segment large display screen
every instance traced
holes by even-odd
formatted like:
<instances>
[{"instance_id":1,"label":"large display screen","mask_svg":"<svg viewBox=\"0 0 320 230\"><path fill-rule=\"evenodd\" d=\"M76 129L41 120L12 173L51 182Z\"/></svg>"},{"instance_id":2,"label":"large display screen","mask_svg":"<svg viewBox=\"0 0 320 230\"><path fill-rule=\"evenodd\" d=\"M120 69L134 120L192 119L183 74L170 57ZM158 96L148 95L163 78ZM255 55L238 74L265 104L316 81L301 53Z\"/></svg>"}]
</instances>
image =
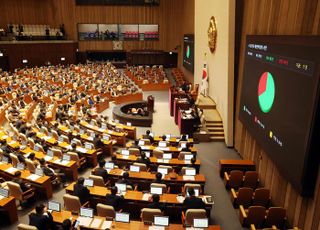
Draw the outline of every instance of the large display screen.
<instances>
[{"instance_id":1,"label":"large display screen","mask_svg":"<svg viewBox=\"0 0 320 230\"><path fill-rule=\"evenodd\" d=\"M320 39L315 37L279 36L247 36L243 77L239 115L239 119L277 166L280 172L299 190L302 195L308 195L312 194L317 174L317 169L319 162L316 151L319 147L319 141L314 141L318 135L316 128L316 122L318 102L320 51Z\"/></svg>"},{"instance_id":2,"label":"large display screen","mask_svg":"<svg viewBox=\"0 0 320 230\"><path fill-rule=\"evenodd\" d=\"M186 34L184 35L183 60L183 65L185 68L193 73L194 71L194 35L192 34Z\"/></svg>"}]
</instances>

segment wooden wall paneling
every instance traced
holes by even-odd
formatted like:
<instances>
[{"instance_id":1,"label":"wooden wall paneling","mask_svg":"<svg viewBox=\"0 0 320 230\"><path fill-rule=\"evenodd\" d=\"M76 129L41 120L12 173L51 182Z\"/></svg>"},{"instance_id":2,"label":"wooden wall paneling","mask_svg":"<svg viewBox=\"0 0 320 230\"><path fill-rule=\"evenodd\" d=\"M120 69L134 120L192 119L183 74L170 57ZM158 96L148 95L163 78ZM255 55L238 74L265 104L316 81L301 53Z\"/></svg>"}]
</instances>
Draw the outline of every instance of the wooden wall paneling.
<instances>
[{"instance_id":1,"label":"wooden wall paneling","mask_svg":"<svg viewBox=\"0 0 320 230\"><path fill-rule=\"evenodd\" d=\"M244 61L245 39L247 34L264 34L283 35L287 34L300 35L320 35L320 0L244 0L244 5L242 23L242 31L240 47L240 54L237 59L239 66L237 74L238 78L236 103L235 126L235 147L243 158L252 159L257 163L257 169L259 172L261 183L270 189L273 203L278 206L284 206L287 210L287 214L289 222L294 225L307 230L320 229L320 190L319 186L320 182L320 169L319 171L314 196L310 198L301 197L295 189L291 185L281 174L269 157L261 149L242 124L238 119ZM261 154L262 159L258 158Z\"/></svg>"}]
</instances>

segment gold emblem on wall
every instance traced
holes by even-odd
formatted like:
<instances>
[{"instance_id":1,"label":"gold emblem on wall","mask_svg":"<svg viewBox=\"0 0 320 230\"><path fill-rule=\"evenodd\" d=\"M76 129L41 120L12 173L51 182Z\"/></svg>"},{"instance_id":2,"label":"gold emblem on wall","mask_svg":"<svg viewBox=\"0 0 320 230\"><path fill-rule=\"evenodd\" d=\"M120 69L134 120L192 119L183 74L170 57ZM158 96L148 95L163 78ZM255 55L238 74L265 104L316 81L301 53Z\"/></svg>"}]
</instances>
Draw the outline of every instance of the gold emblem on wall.
<instances>
[{"instance_id":1,"label":"gold emblem on wall","mask_svg":"<svg viewBox=\"0 0 320 230\"><path fill-rule=\"evenodd\" d=\"M210 49L210 50L212 54L215 50L216 46L216 42L217 32L215 18L216 17L212 16L209 23L209 27L207 32L208 34L208 45Z\"/></svg>"}]
</instances>

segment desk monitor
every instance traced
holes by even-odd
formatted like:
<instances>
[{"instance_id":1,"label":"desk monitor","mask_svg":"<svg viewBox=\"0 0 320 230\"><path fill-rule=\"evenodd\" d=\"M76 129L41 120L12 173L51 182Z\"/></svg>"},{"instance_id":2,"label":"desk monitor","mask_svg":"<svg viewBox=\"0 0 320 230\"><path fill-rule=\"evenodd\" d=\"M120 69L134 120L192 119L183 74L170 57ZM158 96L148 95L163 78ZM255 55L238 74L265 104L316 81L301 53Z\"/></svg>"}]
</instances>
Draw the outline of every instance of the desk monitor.
<instances>
[{"instance_id":1,"label":"desk monitor","mask_svg":"<svg viewBox=\"0 0 320 230\"><path fill-rule=\"evenodd\" d=\"M40 168L36 168L35 170L35 174L39 176L43 176L43 170Z\"/></svg>"},{"instance_id":2,"label":"desk monitor","mask_svg":"<svg viewBox=\"0 0 320 230\"><path fill-rule=\"evenodd\" d=\"M167 143L164 141L159 141L159 142L158 146L161 147L167 147Z\"/></svg>"},{"instance_id":3,"label":"desk monitor","mask_svg":"<svg viewBox=\"0 0 320 230\"><path fill-rule=\"evenodd\" d=\"M86 132L82 129L80 129L79 134L81 135L85 133Z\"/></svg>"},{"instance_id":4,"label":"desk monitor","mask_svg":"<svg viewBox=\"0 0 320 230\"><path fill-rule=\"evenodd\" d=\"M34 150L38 152L39 151L39 147L40 146L36 145L34 146Z\"/></svg>"},{"instance_id":5,"label":"desk monitor","mask_svg":"<svg viewBox=\"0 0 320 230\"><path fill-rule=\"evenodd\" d=\"M115 219L116 222L120 222L129 223L130 221L130 215L131 214L122 212L120 213L121 212L116 212Z\"/></svg>"},{"instance_id":6,"label":"desk monitor","mask_svg":"<svg viewBox=\"0 0 320 230\"><path fill-rule=\"evenodd\" d=\"M160 187L151 186L150 191L151 194L155 194L162 195L163 193L163 189Z\"/></svg>"},{"instance_id":7,"label":"desk monitor","mask_svg":"<svg viewBox=\"0 0 320 230\"><path fill-rule=\"evenodd\" d=\"M194 218L193 223L193 227L196 228L208 228L209 224L209 222L208 218Z\"/></svg>"},{"instance_id":8,"label":"desk monitor","mask_svg":"<svg viewBox=\"0 0 320 230\"><path fill-rule=\"evenodd\" d=\"M49 149L47 152L47 156L51 157L55 156L54 155L53 151Z\"/></svg>"},{"instance_id":9,"label":"desk monitor","mask_svg":"<svg viewBox=\"0 0 320 230\"><path fill-rule=\"evenodd\" d=\"M121 149L121 154L127 156L129 156L130 152L129 154L129 150L125 149L123 149L122 151Z\"/></svg>"},{"instance_id":10,"label":"desk monitor","mask_svg":"<svg viewBox=\"0 0 320 230\"><path fill-rule=\"evenodd\" d=\"M108 169L113 169L114 167L114 163L112 162L106 162L105 164L105 168Z\"/></svg>"},{"instance_id":11,"label":"desk monitor","mask_svg":"<svg viewBox=\"0 0 320 230\"><path fill-rule=\"evenodd\" d=\"M140 146L144 146L145 145L145 141L143 140L139 140L138 146L139 145Z\"/></svg>"},{"instance_id":12,"label":"desk monitor","mask_svg":"<svg viewBox=\"0 0 320 230\"><path fill-rule=\"evenodd\" d=\"M181 148L186 148L187 147L187 143L183 142L182 144L181 142Z\"/></svg>"},{"instance_id":13,"label":"desk monitor","mask_svg":"<svg viewBox=\"0 0 320 230\"><path fill-rule=\"evenodd\" d=\"M185 175L188 176L195 176L196 174L196 169L192 168L187 168L185 171Z\"/></svg>"},{"instance_id":14,"label":"desk monitor","mask_svg":"<svg viewBox=\"0 0 320 230\"><path fill-rule=\"evenodd\" d=\"M93 218L93 209L89 208L85 208L81 207L80 210L80 216L86 217Z\"/></svg>"},{"instance_id":15,"label":"desk monitor","mask_svg":"<svg viewBox=\"0 0 320 230\"><path fill-rule=\"evenodd\" d=\"M169 216L154 216L154 225L159 226L169 226Z\"/></svg>"},{"instance_id":16,"label":"desk monitor","mask_svg":"<svg viewBox=\"0 0 320 230\"><path fill-rule=\"evenodd\" d=\"M193 155L191 154L185 154L184 156L184 160L191 160L193 157Z\"/></svg>"},{"instance_id":17,"label":"desk monitor","mask_svg":"<svg viewBox=\"0 0 320 230\"><path fill-rule=\"evenodd\" d=\"M128 126L132 126L132 123L131 122L127 122L126 126L127 125Z\"/></svg>"},{"instance_id":18,"label":"desk monitor","mask_svg":"<svg viewBox=\"0 0 320 230\"><path fill-rule=\"evenodd\" d=\"M64 142L64 138L61 136L59 136L58 141L60 142Z\"/></svg>"},{"instance_id":19,"label":"desk monitor","mask_svg":"<svg viewBox=\"0 0 320 230\"><path fill-rule=\"evenodd\" d=\"M199 195L199 189L198 188L194 188L195 196L198 197ZM189 190L187 193L187 197L191 196L189 194Z\"/></svg>"},{"instance_id":20,"label":"desk monitor","mask_svg":"<svg viewBox=\"0 0 320 230\"><path fill-rule=\"evenodd\" d=\"M17 169L20 170L24 170L25 168L25 164L20 162L20 163L17 164Z\"/></svg>"},{"instance_id":21,"label":"desk monitor","mask_svg":"<svg viewBox=\"0 0 320 230\"><path fill-rule=\"evenodd\" d=\"M53 201L49 201L48 204L48 210L59 212L61 211L61 204L59 202Z\"/></svg>"},{"instance_id":22,"label":"desk monitor","mask_svg":"<svg viewBox=\"0 0 320 230\"><path fill-rule=\"evenodd\" d=\"M171 137L171 134L166 134L165 137L166 135L166 140L169 141Z\"/></svg>"},{"instance_id":23,"label":"desk monitor","mask_svg":"<svg viewBox=\"0 0 320 230\"><path fill-rule=\"evenodd\" d=\"M92 149L92 144L90 143L85 143L85 148L88 149Z\"/></svg>"},{"instance_id":24,"label":"desk monitor","mask_svg":"<svg viewBox=\"0 0 320 230\"><path fill-rule=\"evenodd\" d=\"M163 155L163 159L168 160L172 159L172 154L170 153L164 153Z\"/></svg>"},{"instance_id":25,"label":"desk monitor","mask_svg":"<svg viewBox=\"0 0 320 230\"><path fill-rule=\"evenodd\" d=\"M101 126L101 129L107 129L107 125L103 123Z\"/></svg>"},{"instance_id":26,"label":"desk monitor","mask_svg":"<svg viewBox=\"0 0 320 230\"><path fill-rule=\"evenodd\" d=\"M92 138L95 138L95 133L93 132L91 132L90 135Z\"/></svg>"},{"instance_id":27,"label":"desk monitor","mask_svg":"<svg viewBox=\"0 0 320 230\"><path fill-rule=\"evenodd\" d=\"M6 164L7 164L9 159L7 157L3 156L2 158L2 162Z\"/></svg>"},{"instance_id":28,"label":"desk monitor","mask_svg":"<svg viewBox=\"0 0 320 230\"><path fill-rule=\"evenodd\" d=\"M71 157L70 155L65 154L62 156L62 160L65 161L70 161Z\"/></svg>"},{"instance_id":29,"label":"desk monitor","mask_svg":"<svg viewBox=\"0 0 320 230\"><path fill-rule=\"evenodd\" d=\"M9 190L2 188L0 188L0 196L7 197L9 196Z\"/></svg>"},{"instance_id":30,"label":"desk monitor","mask_svg":"<svg viewBox=\"0 0 320 230\"><path fill-rule=\"evenodd\" d=\"M110 140L110 135L106 134L103 134L103 140L107 140L106 141Z\"/></svg>"},{"instance_id":31,"label":"desk monitor","mask_svg":"<svg viewBox=\"0 0 320 230\"><path fill-rule=\"evenodd\" d=\"M148 134L153 137L154 137L154 134L152 133Z\"/></svg>"},{"instance_id":32,"label":"desk monitor","mask_svg":"<svg viewBox=\"0 0 320 230\"><path fill-rule=\"evenodd\" d=\"M126 184L122 183L115 183L115 185L117 188L118 189L118 193L122 192L126 192Z\"/></svg>"},{"instance_id":33,"label":"desk monitor","mask_svg":"<svg viewBox=\"0 0 320 230\"><path fill-rule=\"evenodd\" d=\"M76 139L75 141L74 139L72 140L71 141L70 145L76 144L77 145Z\"/></svg>"},{"instance_id":34,"label":"desk monitor","mask_svg":"<svg viewBox=\"0 0 320 230\"><path fill-rule=\"evenodd\" d=\"M168 168L166 168L158 167L157 172L162 173L160 174L167 175L168 173Z\"/></svg>"},{"instance_id":35,"label":"desk monitor","mask_svg":"<svg viewBox=\"0 0 320 230\"><path fill-rule=\"evenodd\" d=\"M146 154L144 155L149 158L151 154L150 155L150 151L142 151Z\"/></svg>"},{"instance_id":36,"label":"desk monitor","mask_svg":"<svg viewBox=\"0 0 320 230\"><path fill-rule=\"evenodd\" d=\"M139 166L131 165L130 166L130 171L135 172L140 172L140 167Z\"/></svg>"},{"instance_id":37,"label":"desk monitor","mask_svg":"<svg viewBox=\"0 0 320 230\"><path fill-rule=\"evenodd\" d=\"M84 181L84 186L93 187L94 185L94 181L92 179L86 178Z\"/></svg>"}]
</instances>

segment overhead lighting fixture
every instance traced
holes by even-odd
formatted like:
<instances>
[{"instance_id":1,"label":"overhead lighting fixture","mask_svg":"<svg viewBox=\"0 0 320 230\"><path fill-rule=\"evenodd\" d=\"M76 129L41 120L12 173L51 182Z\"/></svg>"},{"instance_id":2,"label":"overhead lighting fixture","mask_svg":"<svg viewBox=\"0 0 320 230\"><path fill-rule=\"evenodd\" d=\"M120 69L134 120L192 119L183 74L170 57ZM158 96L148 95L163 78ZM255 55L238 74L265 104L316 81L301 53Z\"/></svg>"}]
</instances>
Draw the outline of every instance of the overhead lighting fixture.
<instances>
[{"instance_id":1,"label":"overhead lighting fixture","mask_svg":"<svg viewBox=\"0 0 320 230\"><path fill-rule=\"evenodd\" d=\"M28 61L27 59L23 59L22 62L23 63L25 64L29 62Z\"/></svg>"},{"instance_id":2,"label":"overhead lighting fixture","mask_svg":"<svg viewBox=\"0 0 320 230\"><path fill-rule=\"evenodd\" d=\"M2 51L1 53L0 51L0 57L4 56L3 55Z\"/></svg>"},{"instance_id":3,"label":"overhead lighting fixture","mask_svg":"<svg viewBox=\"0 0 320 230\"><path fill-rule=\"evenodd\" d=\"M60 61L61 59L61 61L65 61L65 57L61 57Z\"/></svg>"}]
</instances>

